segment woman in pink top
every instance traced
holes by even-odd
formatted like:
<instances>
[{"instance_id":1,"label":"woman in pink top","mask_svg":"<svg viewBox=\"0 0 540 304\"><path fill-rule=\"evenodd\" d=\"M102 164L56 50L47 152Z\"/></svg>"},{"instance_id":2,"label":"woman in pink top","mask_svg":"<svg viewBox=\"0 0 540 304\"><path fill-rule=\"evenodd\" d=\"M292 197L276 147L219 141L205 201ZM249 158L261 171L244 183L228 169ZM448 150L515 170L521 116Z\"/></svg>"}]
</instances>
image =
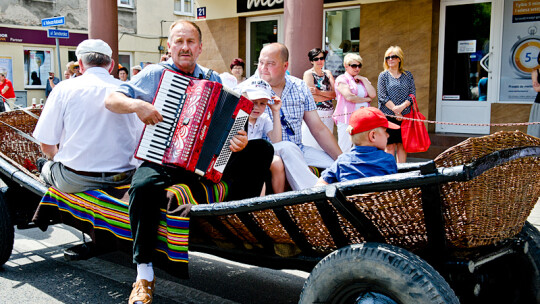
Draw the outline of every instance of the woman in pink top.
<instances>
[{"instance_id":1,"label":"woman in pink top","mask_svg":"<svg viewBox=\"0 0 540 304\"><path fill-rule=\"evenodd\" d=\"M376 97L376 91L369 80L366 77L359 75L363 60L358 54L348 53L344 58L345 73L337 77L335 81L335 86L337 101L336 109L333 116L337 126L338 132L338 143L343 153L348 152L352 146L350 136L346 130L348 126L350 115L357 109L364 107L369 107L371 102Z\"/></svg>"}]
</instances>

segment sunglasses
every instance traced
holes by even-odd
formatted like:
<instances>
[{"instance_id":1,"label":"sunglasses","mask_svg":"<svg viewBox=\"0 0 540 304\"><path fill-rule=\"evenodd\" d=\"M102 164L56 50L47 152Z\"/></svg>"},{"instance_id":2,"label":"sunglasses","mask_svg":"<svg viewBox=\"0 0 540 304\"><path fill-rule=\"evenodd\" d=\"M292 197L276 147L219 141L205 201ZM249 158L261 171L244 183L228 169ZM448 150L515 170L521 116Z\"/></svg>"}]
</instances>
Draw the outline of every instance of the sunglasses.
<instances>
[{"instance_id":1,"label":"sunglasses","mask_svg":"<svg viewBox=\"0 0 540 304\"><path fill-rule=\"evenodd\" d=\"M320 60L325 60L325 59L324 55L323 57L316 57L311 60L314 62L316 62Z\"/></svg>"},{"instance_id":2,"label":"sunglasses","mask_svg":"<svg viewBox=\"0 0 540 304\"><path fill-rule=\"evenodd\" d=\"M397 59L400 57L396 55L392 55L390 56L385 57L385 60L396 59Z\"/></svg>"},{"instance_id":3,"label":"sunglasses","mask_svg":"<svg viewBox=\"0 0 540 304\"><path fill-rule=\"evenodd\" d=\"M361 68L362 66L362 64L350 64L349 66L353 68Z\"/></svg>"},{"instance_id":4,"label":"sunglasses","mask_svg":"<svg viewBox=\"0 0 540 304\"><path fill-rule=\"evenodd\" d=\"M285 115L282 113L281 112L280 119L282 125L285 129L287 134L293 136L291 135L295 135L294 129L292 127L289 122L285 119Z\"/></svg>"}]
</instances>

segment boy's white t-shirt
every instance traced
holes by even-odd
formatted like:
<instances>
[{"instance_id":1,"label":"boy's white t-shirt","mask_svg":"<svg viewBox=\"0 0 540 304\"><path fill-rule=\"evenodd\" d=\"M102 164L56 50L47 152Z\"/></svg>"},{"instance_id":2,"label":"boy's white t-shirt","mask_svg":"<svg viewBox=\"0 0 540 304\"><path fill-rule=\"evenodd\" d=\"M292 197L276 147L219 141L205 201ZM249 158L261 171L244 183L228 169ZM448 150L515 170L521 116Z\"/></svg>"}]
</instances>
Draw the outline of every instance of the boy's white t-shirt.
<instances>
[{"instance_id":1,"label":"boy's white t-shirt","mask_svg":"<svg viewBox=\"0 0 540 304\"><path fill-rule=\"evenodd\" d=\"M264 137L262 136L269 134L267 133L273 130L273 123L268 114L267 113L263 113L259 116L254 124L252 124L248 122L248 140L256 139L260 139Z\"/></svg>"}]
</instances>

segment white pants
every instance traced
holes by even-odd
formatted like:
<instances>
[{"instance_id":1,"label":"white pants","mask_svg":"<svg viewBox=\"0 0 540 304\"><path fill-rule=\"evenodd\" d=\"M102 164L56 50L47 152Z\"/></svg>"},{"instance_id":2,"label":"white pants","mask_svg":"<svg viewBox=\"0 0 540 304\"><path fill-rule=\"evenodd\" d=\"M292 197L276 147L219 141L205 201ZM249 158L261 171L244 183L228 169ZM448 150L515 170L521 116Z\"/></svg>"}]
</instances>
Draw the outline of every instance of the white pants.
<instances>
[{"instance_id":1,"label":"white pants","mask_svg":"<svg viewBox=\"0 0 540 304\"><path fill-rule=\"evenodd\" d=\"M286 177L288 182L293 190L300 190L312 187L315 185L318 179L317 176L312 173L308 166L312 166L320 168L328 168L334 161L326 152L304 145L302 149L292 142L286 141L282 141L274 144L275 154L281 157L284 163Z\"/></svg>"},{"instance_id":2,"label":"white pants","mask_svg":"<svg viewBox=\"0 0 540 304\"><path fill-rule=\"evenodd\" d=\"M349 152L353 146L350 135L347 131L347 129L349 125L344 123L337 123L338 143L338 144L341 149L343 153Z\"/></svg>"},{"instance_id":3,"label":"white pants","mask_svg":"<svg viewBox=\"0 0 540 304\"><path fill-rule=\"evenodd\" d=\"M319 150L324 151L320 146L317 141L312 135L306 123L303 120L301 129L302 131L302 144L305 146L310 146ZM327 126L331 133L333 133L334 127L334 122L332 116L334 111L332 108L328 110L317 110L319 117L321 117L321 121Z\"/></svg>"}]
</instances>

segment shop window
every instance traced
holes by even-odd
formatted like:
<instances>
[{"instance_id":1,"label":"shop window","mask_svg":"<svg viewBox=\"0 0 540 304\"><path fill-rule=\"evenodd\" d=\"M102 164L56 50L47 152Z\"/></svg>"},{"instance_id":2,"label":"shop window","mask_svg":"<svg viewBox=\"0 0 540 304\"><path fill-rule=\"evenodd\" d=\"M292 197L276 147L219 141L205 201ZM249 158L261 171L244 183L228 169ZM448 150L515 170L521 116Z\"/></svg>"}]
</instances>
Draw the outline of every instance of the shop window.
<instances>
[{"instance_id":1,"label":"shop window","mask_svg":"<svg viewBox=\"0 0 540 304\"><path fill-rule=\"evenodd\" d=\"M347 53L352 52L358 53L359 49L359 38L360 10L359 6L354 8L350 8L334 10L325 10L325 37L324 44L325 49L328 53L325 64L325 68L331 71L335 78L345 72L343 65L343 58Z\"/></svg>"},{"instance_id":2,"label":"shop window","mask_svg":"<svg viewBox=\"0 0 540 304\"><path fill-rule=\"evenodd\" d=\"M178 15L194 16L193 15L193 0L175 0L174 3L174 13Z\"/></svg>"},{"instance_id":3,"label":"shop window","mask_svg":"<svg viewBox=\"0 0 540 304\"><path fill-rule=\"evenodd\" d=\"M52 56L52 50L48 49L24 49L24 87L31 89L33 88L38 89L44 89L46 85L46 81L48 77L48 72L54 69L54 64Z\"/></svg>"},{"instance_id":4,"label":"shop window","mask_svg":"<svg viewBox=\"0 0 540 304\"><path fill-rule=\"evenodd\" d=\"M74 49L73 51L69 50L71 51L68 51L68 61L78 61L78 59L77 58Z\"/></svg>"},{"instance_id":5,"label":"shop window","mask_svg":"<svg viewBox=\"0 0 540 304\"><path fill-rule=\"evenodd\" d=\"M121 67L126 67L128 71L128 77L131 78L131 54L127 53L120 53L118 57L119 65L123 66Z\"/></svg>"},{"instance_id":6,"label":"shop window","mask_svg":"<svg viewBox=\"0 0 540 304\"><path fill-rule=\"evenodd\" d=\"M133 0L118 0L118 6L121 7L133 8L134 7L133 2Z\"/></svg>"}]
</instances>

